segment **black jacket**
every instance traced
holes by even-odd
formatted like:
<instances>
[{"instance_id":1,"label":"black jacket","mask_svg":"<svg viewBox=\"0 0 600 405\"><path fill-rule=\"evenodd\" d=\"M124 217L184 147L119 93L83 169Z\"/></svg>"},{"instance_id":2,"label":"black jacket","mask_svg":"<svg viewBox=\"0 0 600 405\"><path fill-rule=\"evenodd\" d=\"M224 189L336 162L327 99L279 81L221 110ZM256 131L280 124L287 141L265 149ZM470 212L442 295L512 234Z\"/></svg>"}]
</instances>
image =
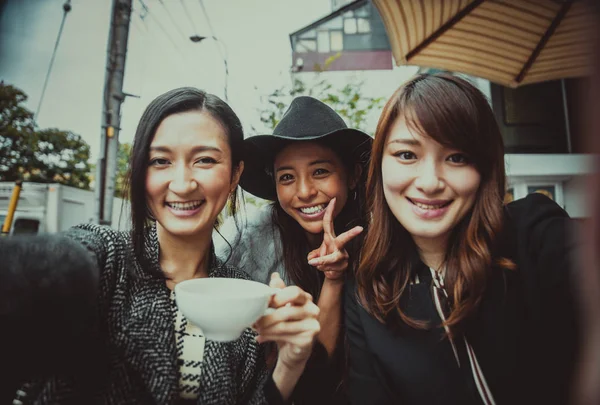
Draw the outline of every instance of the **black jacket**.
<instances>
[{"instance_id":1,"label":"black jacket","mask_svg":"<svg viewBox=\"0 0 600 405\"><path fill-rule=\"evenodd\" d=\"M576 355L578 329L571 274L570 257L572 246L567 230L569 222L567 214L556 204L539 193L509 204L505 210L505 225L496 256L510 258L517 266L517 270L493 269L492 277L476 314L467 322L465 335L475 352L496 404L562 404L567 402L569 382ZM349 381L350 397L353 404L481 404L469 372L458 367L449 342L439 327L429 330L416 330L402 324L396 328L386 326L367 313L357 300L355 282L348 282L345 295L347 336L350 344L350 360ZM421 283L409 286L400 303L405 312L414 318L441 323L432 298L431 276L427 267L422 263L416 267Z\"/></svg>"}]
</instances>

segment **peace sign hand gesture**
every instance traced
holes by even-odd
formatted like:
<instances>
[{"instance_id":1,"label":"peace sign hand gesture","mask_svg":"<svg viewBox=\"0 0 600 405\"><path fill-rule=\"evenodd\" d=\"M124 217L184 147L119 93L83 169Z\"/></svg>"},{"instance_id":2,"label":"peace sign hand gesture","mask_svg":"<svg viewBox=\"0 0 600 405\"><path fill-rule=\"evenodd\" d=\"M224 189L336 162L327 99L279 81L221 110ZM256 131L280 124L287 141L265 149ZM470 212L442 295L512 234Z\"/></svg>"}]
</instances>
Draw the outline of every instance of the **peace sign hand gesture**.
<instances>
[{"instance_id":1,"label":"peace sign hand gesture","mask_svg":"<svg viewBox=\"0 0 600 405\"><path fill-rule=\"evenodd\" d=\"M348 268L348 254L344 247L346 244L363 231L362 226L357 226L345 232L338 236L335 235L333 224L333 215L336 200L334 197L329 203L326 209L323 220L323 241L320 247L310 252L307 258L310 265L325 273L326 278L333 280L342 280L344 271Z\"/></svg>"}]
</instances>

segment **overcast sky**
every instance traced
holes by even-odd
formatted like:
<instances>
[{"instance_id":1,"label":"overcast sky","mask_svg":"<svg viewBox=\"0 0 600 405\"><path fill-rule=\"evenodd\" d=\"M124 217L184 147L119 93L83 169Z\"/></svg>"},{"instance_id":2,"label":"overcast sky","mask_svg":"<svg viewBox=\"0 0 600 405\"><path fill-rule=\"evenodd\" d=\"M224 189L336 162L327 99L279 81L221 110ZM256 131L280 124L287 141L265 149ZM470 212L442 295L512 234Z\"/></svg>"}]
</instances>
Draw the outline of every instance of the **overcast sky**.
<instances>
[{"instance_id":1,"label":"overcast sky","mask_svg":"<svg viewBox=\"0 0 600 405\"><path fill-rule=\"evenodd\" d=\"M134 0L126 67L124 91L141 97L127 99L122 108L120 142L131 142L138 121L146 105L156 96L167 90L181 86L196 86L223 97L224 69L216 42L208 39L196 44L188 40L189 35L211 36L199 0ZM228 93L230 104L239 115L248 133L251 125L260 126L257 111L260 98L288 81L291 58L289 34L332 12L329 0L203 0L215 34L226 46L229 69ZM72 0L72 11L68 14L45 96L37 120L40 128L55 127L79 133L90 145L93 161L99 157L101 107L106 59L106 51L112 0ZM63 14L63 0L5 0L0 19L0 79L21 89L29 96L28 109L36 110ZM149 13L144 12L142 2L148 7Z\"/></svg>"}]
</instances>

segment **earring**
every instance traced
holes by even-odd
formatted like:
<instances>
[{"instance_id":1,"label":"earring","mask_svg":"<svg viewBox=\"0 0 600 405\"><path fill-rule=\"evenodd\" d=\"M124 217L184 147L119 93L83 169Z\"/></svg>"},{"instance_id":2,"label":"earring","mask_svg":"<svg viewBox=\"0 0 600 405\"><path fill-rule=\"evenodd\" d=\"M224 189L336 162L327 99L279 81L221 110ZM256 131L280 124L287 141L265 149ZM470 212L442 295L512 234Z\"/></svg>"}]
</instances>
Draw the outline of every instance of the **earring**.
<instances>
[{"instance_id":1,"label":"earring","mask_svg":"<svg viewBox=\"0 0 600 405\"><path fill-rule=\"evenodd\" d=\"M357 198L358 193L356 188L354 191L353 198L354 202L355 200L356 202Z\"/></svg>"}]
</instances>

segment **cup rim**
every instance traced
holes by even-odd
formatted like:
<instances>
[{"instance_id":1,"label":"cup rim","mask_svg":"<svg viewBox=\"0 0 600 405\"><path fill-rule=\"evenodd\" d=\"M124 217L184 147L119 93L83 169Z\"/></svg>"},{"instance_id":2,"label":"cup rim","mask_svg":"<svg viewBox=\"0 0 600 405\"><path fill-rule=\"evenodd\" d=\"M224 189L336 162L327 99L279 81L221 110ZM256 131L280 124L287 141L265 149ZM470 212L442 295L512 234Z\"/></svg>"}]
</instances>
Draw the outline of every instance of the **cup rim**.
<instances>
[{"instance_id":1,"label":"cup rim","mask_svg":"<svg viewBox=\"0 0 600 405\"><path fill-rule=\"evenodd\" d=\"M197 292L185 287L192 286L196 284L207 284L221 282L224 280L237 284L242 283L246 284L251 283L260 286L260 289L256 290L249 294L227 296L228 300L234 299L239 300L257 298L270 296L275 294L279 290L262 283L252 280L224 277L205 277L201 278L190 279L182 281L174 286L175 295L187 294L194 295L199 298L202 295L196 295Z\"/></svg>"}]
</instances>

